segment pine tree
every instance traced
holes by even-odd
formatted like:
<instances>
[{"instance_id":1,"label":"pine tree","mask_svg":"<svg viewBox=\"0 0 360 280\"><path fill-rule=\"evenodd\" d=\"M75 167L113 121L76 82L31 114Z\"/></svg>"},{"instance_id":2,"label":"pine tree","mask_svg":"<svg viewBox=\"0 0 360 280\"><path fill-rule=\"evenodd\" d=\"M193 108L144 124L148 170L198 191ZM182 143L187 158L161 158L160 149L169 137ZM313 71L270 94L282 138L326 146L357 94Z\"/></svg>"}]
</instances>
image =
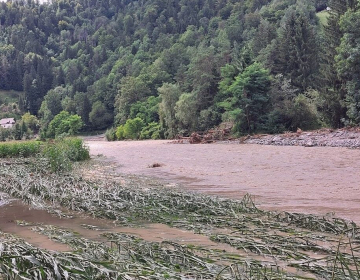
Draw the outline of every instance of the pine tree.
<instances>
[{"instance_id":1,"label":"pine tree","mask_svg":"<svg viewBox=\"0 0 360 280\"><path fill-rule=\"evenodd\" d=\"M303 15L297 15L295 11L290 11L287 15L277 43L275 47L276 51L272 65L272 70L275 74L284 73L286 77L291 79L291 84L305 91L308 87L313 87L313 83L317 68L318 63L317 58L318 48L315 37L314 31L307 18Z\"/></svg>"},{"instance_id":2,"label":"pine tree","mask_svg":"<svg viewBox=\"0 0 360 280\"><path fill-rule=\"evenodd\" d=\"M338 54L336 57L336 69L341 79L346 81L346 90L345 102L347 111L346 113L351 125L352 124L360 125L360 44L359 40L360 36L360 2L358 8L349 8L347 12L340 17L340 29L343 33L340 45L338 48Z\"/></svg>"},{"instance_id":3,"label":"pine tree","mask_svg":"<svg viewBox=\"0 0 360 280\"><path fill-rule=\"evenodd\" d=\"M335 58L337 54L337 49L340 45L341 40L343 33L340 28L340 18L346 11L350 7L354 6L354 1L334 0L330 0L329 5L330 9L329 13L330 15L327 22L327 26L324 27L325 34L323 46L323 52L321 56L320 71L320 77L318 86L323 102L323 106L322 110L326 120L332 127L340 127L343 125L342 120L346 115L346 108L342 105L346 95L346 81L338 75L335 63Z\"/></svg>"}]
</instances>

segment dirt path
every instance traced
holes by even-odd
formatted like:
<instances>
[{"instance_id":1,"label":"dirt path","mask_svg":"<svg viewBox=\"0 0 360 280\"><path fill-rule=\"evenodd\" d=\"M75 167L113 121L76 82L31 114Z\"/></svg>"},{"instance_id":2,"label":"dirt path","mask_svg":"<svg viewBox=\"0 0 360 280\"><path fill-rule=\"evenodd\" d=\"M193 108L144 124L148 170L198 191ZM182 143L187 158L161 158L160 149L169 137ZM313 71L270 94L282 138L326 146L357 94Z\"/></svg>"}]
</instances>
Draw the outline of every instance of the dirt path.
<instances>
[{"instance_id":1,"label":"dirt path","mask_svg":"<svg viewBox=\"0 0 360 280\"><path fill-rule=\"evenodd\" d=\"M182 184L186 189L233 198L240 198L247 193L254 195L256 204L264 209L279 210L319 214L323 215L333 212L338 216L360 222L360 174L359 170L360 156L360 150L352 150L344 148L304 147L292 147L228 144L224 143L208 145L170 144L169 141L139 141L109 142L97 141L87 141L92 155L102 155L119 165L117 171L122 173L152 176L163 179L170 182ZM148 167L158 162L161 166L157 168Z\"/></svg>"}]
</instances>

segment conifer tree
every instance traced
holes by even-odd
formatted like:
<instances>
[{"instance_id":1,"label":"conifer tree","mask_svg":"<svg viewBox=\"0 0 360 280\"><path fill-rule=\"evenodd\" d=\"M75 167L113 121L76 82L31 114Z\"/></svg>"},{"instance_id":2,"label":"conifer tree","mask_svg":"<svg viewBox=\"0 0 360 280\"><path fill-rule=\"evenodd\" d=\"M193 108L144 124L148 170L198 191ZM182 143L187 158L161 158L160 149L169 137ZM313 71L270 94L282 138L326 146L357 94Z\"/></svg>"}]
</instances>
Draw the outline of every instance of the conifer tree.
<instances>
[{"instance_id":1,"label":"conifer tree","mask_svg":"<svg viewBox=\"0 0 360 280\"><path fill-rule=\"evenodd\" d=\"M345 97L346 113L350 121L350 124L360 124L360 44L359 40L360 36L360 2L357 8L349 7L348 11L340 17L340 29L343 33L343 34L336 58L336 63L337 71L341 79L346 80L346 93Z\"/></svg>"},{"instance_id":2,"label":"conifer tree","mask_svg":"<svg viewBox=\"0 0 360 280\"><path fill-rule=\"evenodd\" d=\"M280 36L276 45L277 51L272 67L273 72L277 73L284 73L286 77L291 79L291 83L295 86L303 90L313 86L314 77L317 70L317 57L318 47L315 38L315 33L307 18L303 14L297 15L296 11L290 10L286 16L283 27L280 32Z\"/></svg>"},{"instance_id":3,"label":"conifer tree","mask_svg":"<svg viewBox=\"0 0 360 280\"><path fill-rule=\"evenodd\" d=\"M350 7L354 6L354 1L350 0L349 1L339 0L330 0L329 5L329 17L326 25L324 29L325 33L322 56L321 54L320 73L321 73L318 85L323 103L322 111L326 121L333 127L340 127L343 125L342 120L346 115L346 108L342 105L346 95L346 81L338 75L335 63L335 58L337 54L337 49L340 45L341 40L343 33L340 28L340 18L346 11Z\"/></svg>"}]
</instances>

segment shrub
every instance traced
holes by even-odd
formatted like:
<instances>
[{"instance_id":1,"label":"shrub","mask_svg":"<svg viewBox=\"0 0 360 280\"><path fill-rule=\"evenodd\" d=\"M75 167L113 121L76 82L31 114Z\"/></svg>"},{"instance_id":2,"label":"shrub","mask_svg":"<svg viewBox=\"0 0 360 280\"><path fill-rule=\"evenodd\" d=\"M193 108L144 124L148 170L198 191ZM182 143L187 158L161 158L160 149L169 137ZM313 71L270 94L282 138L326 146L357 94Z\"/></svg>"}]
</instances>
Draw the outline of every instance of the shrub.
<instances>
[{"instance_id":1,"label":"shrub","mask_svg":"<svg viewBox=\"0 0 360 280\"><path fill-rule=\"evenodd\" d=\"M78 138L65 138L47 142L42 150L42 155L48 159L51 171L55 172L68 171L72 169L72 162L77 161L81 161L89 159L90 157L88 148L84 146L83 140Z\"/></svg>"},{"instance_id":2,"label":"shrub","mask_svg":"<svg viewBox=\"0 0 360 280\"><path fill-rule=\"evenodd\" d=\"M107 141L115 141L117 138L116 133L116 129L112 127L113 128L111 128L107 130L106 129L105 137Z\"/></svg>"},{"instance_id":3,"label":"shrub","mask_svg":"<svg viewBox=\"0 0 360 280\"><path fill-rule=\"evenodd\" d=\"M143 128L140 135L140 139L160 139L160 124L153 122L152 122L147 125L147 126Z\"/></svg>"},{"instance_id":4,"label":"shrub","mask_svg":"<svg viewBox=\"0 0 360 280\"><path fill-rule=\"evenodd\" d=\"M48 160L49 166L52 172L68 171L72 169L72 165L69 157L68 156L66 147L63 143L47 142L42 151L42 155Z\"/></svg>"},{"instance_id":5,"label":"shrub","mask_svg":"<svg viewBox=\"0 0 360 280\"><path fill-rule=\"evenodd\" d=\"M119 125L121 126L117 127L116 132L116 136L117 140L123 140L125 138L124 135L124 127L123 125Z\"/></svg>"},{"instance_id":6,"label":"shrub","mask_svg":"<svg viewBox=\"0 0 360 280\"><path fill-rule=\"evenodd\" d=\"M140 134L144 126L145 125L143 120L142 119L137 117L137 118L127 120L125 125L124 126L124 137L128 139L138 139L140 138Z\"/></svg>"}]
</instances>

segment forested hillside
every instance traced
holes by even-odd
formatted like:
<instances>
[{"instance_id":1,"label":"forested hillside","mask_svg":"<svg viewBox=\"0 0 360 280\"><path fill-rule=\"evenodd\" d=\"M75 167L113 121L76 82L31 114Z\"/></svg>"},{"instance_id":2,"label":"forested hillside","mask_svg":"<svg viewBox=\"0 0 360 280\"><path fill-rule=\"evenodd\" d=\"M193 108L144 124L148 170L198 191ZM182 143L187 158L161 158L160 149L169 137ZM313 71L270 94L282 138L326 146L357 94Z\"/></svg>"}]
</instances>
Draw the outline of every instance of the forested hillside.
<instances>
[{"instance_id":1,"label":"forested hillside","mask_svg":"<svg viewBox=\"0 0 360 280\"><path fill-rule=\"evenodd\" d=\"M43 137L53 136L66 130L73 123L84 130L96 130L115 127L110 138L170 138L176 135L205 130L225 122L234 123L234 131L240 133L271 132L332 126L356 125L360 123L360 7L356 0L197 0L54 0L48 4L40 4L32 0L0 2L0 90L13 90L21 92L18 103L1 104L1 117L20 116L26 112L39 117ZM325 23L316 14L330 6ZM56 129L64 118L63 129Z\"/></svg>"}]
</instances>

